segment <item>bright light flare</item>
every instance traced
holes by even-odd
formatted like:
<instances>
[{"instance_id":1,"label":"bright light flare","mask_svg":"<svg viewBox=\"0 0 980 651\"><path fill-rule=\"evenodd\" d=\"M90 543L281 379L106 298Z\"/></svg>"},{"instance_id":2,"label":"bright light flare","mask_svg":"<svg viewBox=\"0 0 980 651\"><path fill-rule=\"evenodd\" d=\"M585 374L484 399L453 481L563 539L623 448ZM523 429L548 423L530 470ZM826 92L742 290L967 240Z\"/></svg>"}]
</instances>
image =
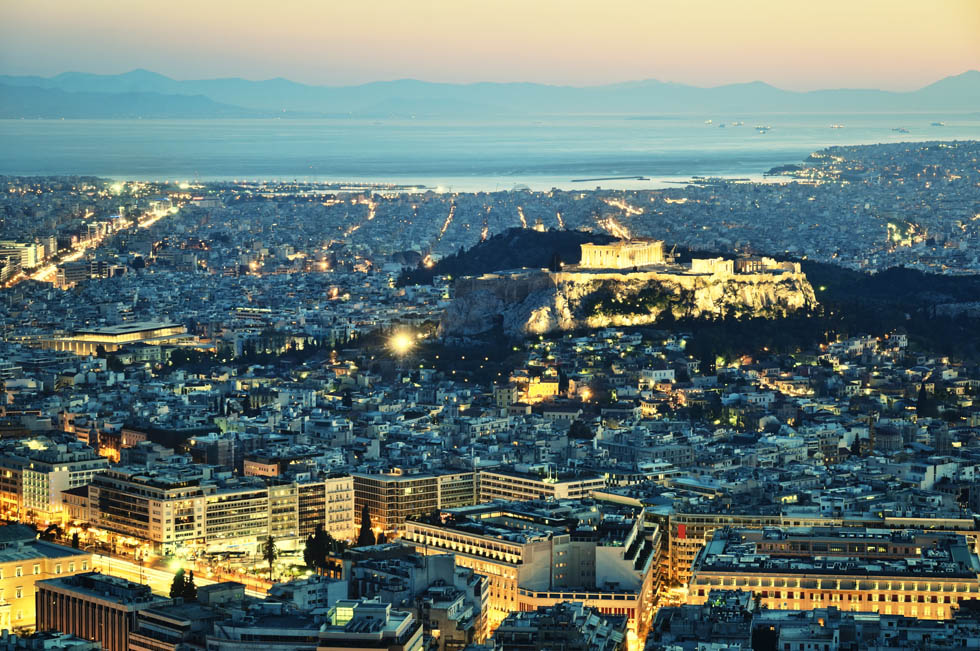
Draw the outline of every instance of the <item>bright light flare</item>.
<instances>
[{"instance_id":1,"label":"bright light flare","mask_svg":"<svg viewBox=\"0 0 980 651\"><path fill-rule=\"evenodd\" d=\"M394 353L399 356L403 356L411 351L415 344L414 338L407 332L398 332L389 339L389 346Z\"/></svg>"}]
</instances>

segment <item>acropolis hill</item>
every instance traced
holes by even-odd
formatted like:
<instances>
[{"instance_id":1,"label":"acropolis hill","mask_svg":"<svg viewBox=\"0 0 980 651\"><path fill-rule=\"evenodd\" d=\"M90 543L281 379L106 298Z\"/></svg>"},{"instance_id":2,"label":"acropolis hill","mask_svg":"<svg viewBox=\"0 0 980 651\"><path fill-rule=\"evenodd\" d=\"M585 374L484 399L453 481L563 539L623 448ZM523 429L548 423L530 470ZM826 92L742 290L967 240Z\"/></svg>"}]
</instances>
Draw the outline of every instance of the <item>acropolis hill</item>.
<instances>
[{"instance_id":1,"label":"acropolis hill","mask_svg":"<svg viewBox=\"0 0 980 651\"><path fill-rule=\"evenodd\" d=\"M582 244L580 263L559 270L531 269L500 271L480 276L459 278L455 284L455 298L443 317L442 328L449 334L477 334L500 324L509 335L538 334L556 330L652 324L667 317L667 311L674 318L723 316L782 316L795 310L812 308L817 304L813 289L797 263L778 262L770 258L695 259L689 264L675 263L666 253L662 240L631 240L602 244Z\"/></svg>"}]
</instances>

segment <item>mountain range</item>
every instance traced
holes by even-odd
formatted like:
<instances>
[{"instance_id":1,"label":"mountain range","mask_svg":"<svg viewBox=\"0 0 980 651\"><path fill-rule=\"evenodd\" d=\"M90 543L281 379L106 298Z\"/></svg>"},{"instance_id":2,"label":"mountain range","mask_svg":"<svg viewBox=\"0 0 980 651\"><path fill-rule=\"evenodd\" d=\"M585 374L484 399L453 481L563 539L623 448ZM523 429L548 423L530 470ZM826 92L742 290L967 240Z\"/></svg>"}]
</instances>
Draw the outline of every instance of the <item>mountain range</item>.
<instances>
[{"instance_id":1,"label":"mountain range","mask_svg":"<svg viewBox=\"0 0 980 651\"><path fill-rule=\"evenodd\" d=\"M134 70L123 74L109 75L70 72L51 77L0 75L0 118L185 118L350 116L367 118L390 117L497 117L539 115L615 115L652 116L677 113L864 112L974 112L980 110L980 71L973 70L943 79L915 91L902 92L865 89L846 89L799 92L780 89L760 81L705 88L654 80L581 87L525 83L494 83L448 84L407 79L350 86L315 86L280 78L258 81L235 78L176 80L148 70Z\"/></svg>"}]
</instances>

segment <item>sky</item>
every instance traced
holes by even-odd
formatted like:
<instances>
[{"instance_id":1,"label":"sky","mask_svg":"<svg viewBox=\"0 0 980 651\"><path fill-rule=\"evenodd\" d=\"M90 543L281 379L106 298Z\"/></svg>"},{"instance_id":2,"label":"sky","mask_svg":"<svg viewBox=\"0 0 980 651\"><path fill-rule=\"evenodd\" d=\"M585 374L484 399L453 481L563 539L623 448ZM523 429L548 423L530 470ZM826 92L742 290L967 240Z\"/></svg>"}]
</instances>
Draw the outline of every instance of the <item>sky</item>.
<instances>
[{"instance_id":1,"label":"sky","mask_svg":"<svg viewBox=\"0 0 980 651\"><path fill-rule=\"evenodd\" d=\"M944 77L980 67L980 0L466 0L51 0L0 0L0 73L50 76L67 71L113 74L143 67L180 80L234 76L255 79L281 77L312 84L343 85L404 78L449 82L518 81L580 85L651 79L705 86L760 80L790 90L852 87L912 90Z\"/></svg>"}]
</instances>

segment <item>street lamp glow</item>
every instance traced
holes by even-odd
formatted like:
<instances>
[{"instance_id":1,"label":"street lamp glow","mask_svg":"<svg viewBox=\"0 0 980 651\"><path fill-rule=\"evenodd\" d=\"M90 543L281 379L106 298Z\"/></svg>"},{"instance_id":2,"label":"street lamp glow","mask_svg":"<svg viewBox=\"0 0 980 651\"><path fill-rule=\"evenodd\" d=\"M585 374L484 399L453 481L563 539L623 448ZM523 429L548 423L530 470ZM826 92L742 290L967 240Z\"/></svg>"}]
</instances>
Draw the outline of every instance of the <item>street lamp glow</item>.
<instances>
[{"instance_id":1,"label":"street lamp glow","mask_svg":"<svg viewBox=\"0 0 980 651\"><path fill-rule=\"evenodd\" d=\"M403 356L409 352L414 346L414 339L408 332L400 332L393 335L389 340L389 346L396 355Z\"/></svg>"}]
</instances>

